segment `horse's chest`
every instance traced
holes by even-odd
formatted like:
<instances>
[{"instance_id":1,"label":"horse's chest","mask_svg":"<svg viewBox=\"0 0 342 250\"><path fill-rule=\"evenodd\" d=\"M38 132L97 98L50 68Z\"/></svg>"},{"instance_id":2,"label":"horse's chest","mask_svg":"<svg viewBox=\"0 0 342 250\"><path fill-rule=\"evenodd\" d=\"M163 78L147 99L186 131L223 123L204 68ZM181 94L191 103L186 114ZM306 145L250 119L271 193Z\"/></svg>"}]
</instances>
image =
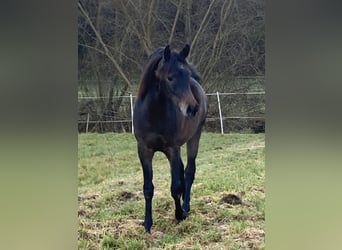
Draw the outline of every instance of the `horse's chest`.
<instances>
[{"instance_id":1,"label":"horse's chest","mask_svg":"<svg viewBox=\"0 0 342 250\"><path fill-rule=\"evenodd\" d=\"M171 137L155 133L149 132L145 137L145 142L149 148L152 148L156 150L157 151L163 151L164 149L174 145L174 141Z\"/></svg>"}]
</instances>

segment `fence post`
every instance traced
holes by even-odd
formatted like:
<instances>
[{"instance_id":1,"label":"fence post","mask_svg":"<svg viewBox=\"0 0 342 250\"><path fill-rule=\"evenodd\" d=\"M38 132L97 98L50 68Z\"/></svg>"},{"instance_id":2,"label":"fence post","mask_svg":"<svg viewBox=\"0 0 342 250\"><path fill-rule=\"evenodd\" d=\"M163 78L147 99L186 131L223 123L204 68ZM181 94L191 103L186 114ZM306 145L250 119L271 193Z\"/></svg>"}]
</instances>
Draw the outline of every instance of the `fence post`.
<instances>
[{"instance_id":1,"label":"fence post","mask_svg":"<svg viewBox=\"0 0 342 250\"><path fill-rule=\"evenodd\" d=\"M220 103L219 93L218 91L216 92L217 96L218 106L220 119L221 133L222 134L224 134L223 128L223 124L222 115Z\"/></svg>"},{"instance_id":2,"label":"fence post","mask_svg":"<svg viewBox=\"0 0 342 250\"><path fill-rule=\"evenodd\" d=\"M130 95L130 101L131 115L131 124L132 134L134 134L134 130L133 119L133 98L131 93Z\"/></svg>"},{"instance_id":3,"label":"fence post","mask_svg":"<svg viewBox=\"0 0 342 250\"><path fill-rule=\"evenodd\" d=\"M89 117L89 113L87 113L87 118L86 129L86 133L88 133Z\"/></svg>"}]
</instances>

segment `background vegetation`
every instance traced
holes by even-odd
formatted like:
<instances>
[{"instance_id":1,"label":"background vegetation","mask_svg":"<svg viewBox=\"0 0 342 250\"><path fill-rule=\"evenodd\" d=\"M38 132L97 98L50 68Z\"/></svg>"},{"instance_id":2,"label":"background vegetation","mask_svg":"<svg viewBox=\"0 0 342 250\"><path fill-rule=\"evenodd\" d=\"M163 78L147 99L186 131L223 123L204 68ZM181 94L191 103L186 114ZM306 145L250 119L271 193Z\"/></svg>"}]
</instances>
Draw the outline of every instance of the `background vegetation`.
<instances>
[{"instance_id":1,"label":"background vegetation","mask_svg":"<svg viewBox=\"0 0 342 250\"><path fill-rule=\"evenodd\" d=\"M264 91L265 57L265 4L263 0L123 0L79 0L78 5L79 14L78 19L79 96L95 96L104 98L89 100L80 100L78 108L80 120L85 120L84 114L90 114L90 120L105 121L119 118L126 104L123 98L115 98L131 93L135 94L137 90L141 73L148 55L156 48L169 44L176 49L181 49L187 41L191 46L191 51L188 59L196 66L202 77L202 84L207 93L216 92L235 92ZM246 98L223 99L223 109L238 108L245 112L254 107L258 107L257 113L264 113L264 98ZM250 128L261 122L264 127L264 121L254 121L238 120L226 125L227 131L237 131ZM121 124L119 129L112 126L92 126L93 131L128 131L130 126ZM209 109L209 116L216 117L215 109ZM216 130L208 123L206 129L210 131ZM81 124L78 131L85 131Z\"/></svg>"}]
</instances>

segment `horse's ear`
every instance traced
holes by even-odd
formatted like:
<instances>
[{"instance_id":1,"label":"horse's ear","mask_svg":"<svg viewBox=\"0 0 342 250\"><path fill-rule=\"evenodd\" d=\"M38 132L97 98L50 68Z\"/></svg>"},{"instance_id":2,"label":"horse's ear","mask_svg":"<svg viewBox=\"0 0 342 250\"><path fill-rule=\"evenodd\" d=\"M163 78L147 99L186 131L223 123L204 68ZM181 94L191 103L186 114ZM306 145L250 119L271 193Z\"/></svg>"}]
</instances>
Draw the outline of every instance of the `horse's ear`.
<instances>
[{"instance_id":1,"label":"horse's ear","mask_svg":"<svg viewBox=\"0 0 342 250\"><path fill-rule=\"evenodd\" d=\"M170 59L170 55L171 53L169 45L167 45L164 50L164 60L167 61Z\"/></svg>"},{"instance_id":2,"label":"horse's ear","mask_svg":"<svg viewBox=\"0 0 342 250\"><path fill-rule=\"evenodd\" d=\"M189 55L190 47L189 43L188 45L187 43L180 53L181 58L184 59Z\"/></svg>"}]
</instances>

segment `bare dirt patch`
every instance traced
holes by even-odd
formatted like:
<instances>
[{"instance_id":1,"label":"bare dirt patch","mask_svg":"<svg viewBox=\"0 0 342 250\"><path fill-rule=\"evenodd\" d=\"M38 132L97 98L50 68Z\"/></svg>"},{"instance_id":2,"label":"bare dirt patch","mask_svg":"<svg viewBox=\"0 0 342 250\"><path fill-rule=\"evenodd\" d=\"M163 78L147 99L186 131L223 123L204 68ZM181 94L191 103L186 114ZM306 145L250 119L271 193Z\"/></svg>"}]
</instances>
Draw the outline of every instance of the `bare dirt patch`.
<instances>
[{"instance_id":1,"label":"bare dirt patch","mask_svg":"<svg viewBox=\"0 0 342 250\"><path fill-rule=\"evenodd\" d=\"M117 197L117 199L121 201L125 201L134 199L138 199L138 197L135 193L128 191L123 191L119 193Z\"/></svg>"},{"instance_id":2,"label":"bare dirt patch","mask_svg":"<svg viewBox=\"0 0 342 250\"><path fill-rule=\"evenodd\" d=\"M101 195L96 193L94 194L89 194L79 195L78 197L78 201L81 202L89 200L95 200Z\"/></svg>"},{"instance_id":3,"label":"bare dirt patch","mask_svg":"<svg viewBox=\"0 0 342 250\"><path fill-rule=\"evenodd\" d=\"M220 201L222 202L220 203L227 203L231 205L238 205L242 204L242 199L238 196L234 194L227 194L222 197Z\"/></svg>"}]
</instances>

